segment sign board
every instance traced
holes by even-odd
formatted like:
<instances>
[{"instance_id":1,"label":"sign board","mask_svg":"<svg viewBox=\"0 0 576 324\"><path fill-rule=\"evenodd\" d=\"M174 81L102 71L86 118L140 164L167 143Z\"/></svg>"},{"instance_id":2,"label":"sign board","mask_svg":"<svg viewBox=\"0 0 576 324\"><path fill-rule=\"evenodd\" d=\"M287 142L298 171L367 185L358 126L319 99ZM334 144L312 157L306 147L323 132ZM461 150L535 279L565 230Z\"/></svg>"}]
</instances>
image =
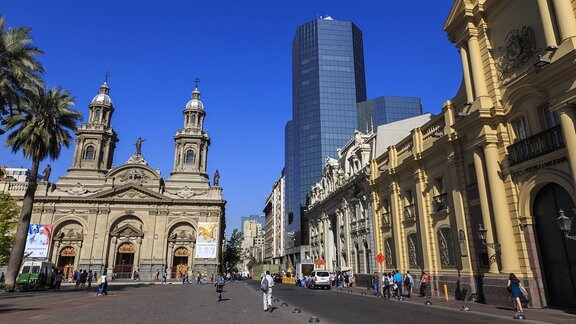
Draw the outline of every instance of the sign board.
<instances>
[{"instance_id":1,"label":"sign board","mask_svg":"<svg viewBox=\"0 0 576 324\"><path fill-rule=\"evenodd\" d=\"M217 243L218 235L218 223L214 222L198 222L198 228L196 244L196 251L195 258L216 258L217 254L218 242Z\"/></svg>"},{"instance_id":2,"label":"sign board","mask_svg":"<svg viewBox=\"0 0 576 324\"><path fill-rule=\"evenodd\" d=\"M25 257L30 258L48 258L48 248L50 244L51 240L52 230L52 225L48 224L30 224L29 226L25 249Z\"/></svg>"},{"instance_id":3,"label":"sign board","mask_svg":"<svg viewBox=\"0 0 576 324\"><path fill-rule=\"evenodd\" d=\"M385 256L381 253L379 253L376 257L376 261L381 264L385 261Z\"/></svg>"},{"instance_id":4,"label":"sign board","mask_svg":"<svg viewBox=\"0 0 576 324\"><path fill-rule=\"evenodd\" d=\"M325 260L323 259L317 259L316 261L316 265L319 265L320 266L325 264Z\"/></svg>"}]
</instances>

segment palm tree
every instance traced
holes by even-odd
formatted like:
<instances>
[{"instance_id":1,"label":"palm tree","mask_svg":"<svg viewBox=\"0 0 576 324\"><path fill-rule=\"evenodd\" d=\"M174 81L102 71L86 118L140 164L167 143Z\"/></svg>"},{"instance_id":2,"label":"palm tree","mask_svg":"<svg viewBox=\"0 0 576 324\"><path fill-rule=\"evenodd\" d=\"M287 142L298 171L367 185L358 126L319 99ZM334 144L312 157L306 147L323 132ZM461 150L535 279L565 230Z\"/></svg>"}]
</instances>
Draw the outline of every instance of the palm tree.
<instances>
[{"instance_id":1,"label":"palm tree","mask_svg":"<svg viewBox=\"0 0 576 324\"><path fill-rule=\"evenodd\" d=\"M26 90L30 90L35 87L42 87L43 84L41 76L44 70L40 62L35 59L37 55L43 54L43 52L31 44L33 40L30 35L31 28L11 28L5 29L5 20L3 16L0 16L0 117L8 112L12 113L14 108L19 102L18 98L21 97Z\"/></svg>"},{"instance_id":2,"label":"palm tree","mask_svg":"<svg viewBox=\"0 0 576 324\"><path fill-rule=\"evenodd\" d=\"M24 197L14 244L9 261L6 276L6 284L9 291L14 291L15 282L24 254L25 246L37 185L37 179L40 162L48 157L52 160L58 159L63 145L69 146L72 138L69 130L74 131L82 116L78 111L70 109L75 100L70 96L70 92L59 87L49 90L42 87L26 92L21 104L22 109L16 111L7 120L6 129L11 132L6 138L5 146L10 147L14 153L22 151L25 157L33 160L27 188Z\"/></svg>"}]
</instances>

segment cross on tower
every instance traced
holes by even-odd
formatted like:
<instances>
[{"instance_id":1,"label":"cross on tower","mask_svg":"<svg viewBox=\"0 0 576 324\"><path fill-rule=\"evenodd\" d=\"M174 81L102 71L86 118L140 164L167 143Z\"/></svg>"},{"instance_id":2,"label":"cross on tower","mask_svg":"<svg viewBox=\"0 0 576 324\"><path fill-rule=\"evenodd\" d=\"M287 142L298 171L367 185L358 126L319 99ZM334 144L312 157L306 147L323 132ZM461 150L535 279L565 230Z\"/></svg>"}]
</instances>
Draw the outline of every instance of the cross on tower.
<instances>
[{"instance_id":1,"label":"cross on tower","mask_svg":"<svg viewBox=\"0 0 576 324\"><path fill-rule=\"evenodd\" d=\"M195 84L196 89L197 88L200 81L200 80L197 76L194 80Z\"/></svg>"},{"instance_id":2,"label":"cross on tower","mask_svg":"<svg viewBox=\"0 0 576 324\"><path fill-rule=\"evenodd\" d=\"M107 84L108 79L111 75L112 74L108 71L106 71L105 74L105 81Z\"/></svg>"}]
</instances>

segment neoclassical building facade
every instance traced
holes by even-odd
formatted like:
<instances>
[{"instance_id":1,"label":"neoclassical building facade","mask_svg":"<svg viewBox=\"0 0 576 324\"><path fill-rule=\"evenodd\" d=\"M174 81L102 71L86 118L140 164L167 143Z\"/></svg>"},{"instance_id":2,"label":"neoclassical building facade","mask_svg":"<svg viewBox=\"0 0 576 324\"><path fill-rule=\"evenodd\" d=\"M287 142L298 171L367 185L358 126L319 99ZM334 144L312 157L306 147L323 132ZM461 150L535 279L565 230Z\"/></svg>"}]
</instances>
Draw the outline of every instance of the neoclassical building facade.
<instances>
[{"instance_id":1,"label":"neoclassical building facade","mask_svg":"<svg viewBox=\"0 0 576 324\"><path fill-rule=\"evenodd\" d=\"M532 306L576 307L576 242L571 231L561 232L558 221L575 215L576 151L576 2L568 0L512 0L508 1L456 0L443 28L460 52L463 70L463 82L457 94L444 105L441 113L372 161L370 182L373 190L377 250L386 255L386 268L430 272L437 293L445 283L457 298L477 298L493 304L508 305L507 280L509 273L515 273L529 290Z\"/></svg>"},{"instance_id":2,"label":"neoclassical building facade","mask_svg":"<svg viewBox=\"0 0 576 324\"><path fill-rule=\"evenodd\" d=\"M68 274L75 269L88 269L102 273L116 273L119 278L130 278L134 270L140 271L140 278L149 278L158 271L167 270L169 277L178 277L182 274L199 271L208 275L216 273L219 269L225 225L225 205L217 171L211 184L206 169L210 139L203 126L206 113L197 86L183 111L183 128L177 131L174 137L173 168L168 178L164 179L158 170L150 167L144 157L145 139L139 138L136 142L136 151L124 164L112 167L117 135L111 124L114 108L106 81L89 105L88 122L77 129L72 165L65 174L54 183L45 180L38 185L31 224L50 224L52 229L46 260L54 263ZM15 198L23 198L27 182L0 182L0 189L10 193Z\"/></svg>"},{"instance_id":3,"label":"neoclassical building facade","mask_svg":"<svg viewBox=\"0 0 576 324\"><path fill-rule=\"evenodd\" d=\"M321 180L311 189L310 203L304 215L305 222L308 227L310 247L310 257L315 261L324 260L323 268L331 271L338 270L346 271L351 270L355 273L371 273L374 269L374 252L372 208L372 201L369 188L369 167L373 152L376 137L374 133L364 134L357 131L354 136L338 153L339 159L327 157Z\"/></svg>"}]
</instances>

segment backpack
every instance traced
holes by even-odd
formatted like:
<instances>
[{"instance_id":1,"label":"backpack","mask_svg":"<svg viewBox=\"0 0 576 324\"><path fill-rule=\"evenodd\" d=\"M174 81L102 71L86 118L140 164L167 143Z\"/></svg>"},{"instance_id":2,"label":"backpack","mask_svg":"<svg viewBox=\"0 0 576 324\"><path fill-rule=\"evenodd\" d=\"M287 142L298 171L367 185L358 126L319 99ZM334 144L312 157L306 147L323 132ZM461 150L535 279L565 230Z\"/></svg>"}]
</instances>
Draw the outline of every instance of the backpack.
<instances>
[{"instance_id":1,"label":"backpack","mask_svg":"<svg viewBox=\"0 0 576 324\"><path fill-rule=\"evenodd\" d=\"M390 281L388 277L386 276L384 279L384 286L390 286Z\"/></svg>"},{"instance_id":2,"label":"backpack","mask_svg":"<svg viewBox=\"0 0 576 324\"><path fill-rule=\"evenodd\" d=\"M261 283L261 287L260 288L262 292L267 292L269 288L269 284L267 279L268 278L264 277Z\"/></svg>"},{"instance_id":3,"label":"backpack","mask_svg":"<svg viewBox=\"0 0 576 324\"><path fill-rule=\"evenodd\" d=\"M412 284L411 283L410 279L407 275L404 280L404 285L408 286L408 285Z\"/></svg>"}]
</instances>

